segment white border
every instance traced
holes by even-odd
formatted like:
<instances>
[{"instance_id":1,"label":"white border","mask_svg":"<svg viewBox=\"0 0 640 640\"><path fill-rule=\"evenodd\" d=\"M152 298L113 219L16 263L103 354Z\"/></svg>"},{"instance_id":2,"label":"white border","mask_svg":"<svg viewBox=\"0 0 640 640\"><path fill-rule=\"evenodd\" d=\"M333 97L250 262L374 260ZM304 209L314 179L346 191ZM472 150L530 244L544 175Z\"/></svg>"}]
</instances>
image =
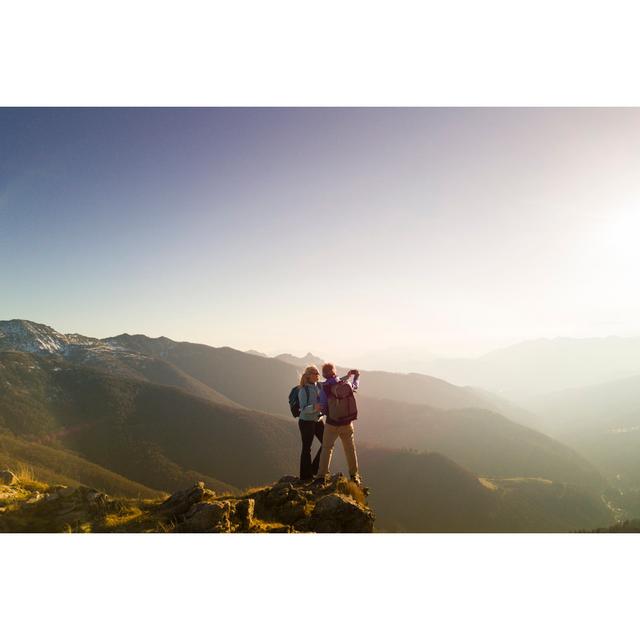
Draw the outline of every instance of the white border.
<instances>
[{"instance_id":1,"label":"white border","mask_svg":"<svg viewBox=\"0 0 640 640\"><path fill-rule=\"evenodd\" d=\"M352 2L214 2L25 0L0 7L1 105L639 105L637 11L632 2L550 1ZM600 638L626 634L635 627L635 536L489 536L485 535L307 536L4 536L0 537L3 585L2 635L52 638L187 637L197 632L215 637L319 638L329 635L346 638L430 636L436 638Z\"/></svg>"},{"instance_id":2,"label":"white border","mask_svg":"<svg viewBox=\"0 0 640 640\"><path fill-rule=\"evenodd\" d=\"M637 74L637 3L627 1L523 0L451 0L447 2L326 0L322 3L287 0L222 2L149 0L115 0L89 3L84 0L27 0L0 5L0 103L6 105L181 106L242 105L371 106L548 105L639 105Z\"/></svg>"},{"instance_id":3,"label":"white border","mask_svg":"<svg viewBox=\"0 0 640 640\"><path fill-rule=\"evenodd\" d=\"M635 627L637 596L630 582L620 581L621 575L636 577L639 567L635 536L577 535L341 535L108 535L6 535L2 537L4 591L3 628L31 637L62 638L176 638L204 634L211 637L320 638L408 638L412 637L514 639L623 637Z\"/></svg>"}]
</instances>

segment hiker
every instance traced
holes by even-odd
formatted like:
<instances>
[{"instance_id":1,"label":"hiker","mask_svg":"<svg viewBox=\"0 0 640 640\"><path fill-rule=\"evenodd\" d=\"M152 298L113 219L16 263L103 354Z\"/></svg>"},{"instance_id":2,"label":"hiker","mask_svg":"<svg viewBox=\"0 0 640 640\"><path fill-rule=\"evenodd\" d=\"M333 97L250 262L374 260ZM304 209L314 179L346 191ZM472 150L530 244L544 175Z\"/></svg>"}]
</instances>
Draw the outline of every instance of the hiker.
<instances>
[{"instance_id":1,"label":"hiker","mask_svg":"<svg viewBox=\"0 0 640 640\"><path fill-rule=\"evenodd\" d=\"M351 480L360 486L362 482L360 476L355 448L353 420L357 419L357 409L353 394L359 387L359 371L354 369L338 380L335 367L332 363L325 363L322 368L322 373L325 379L321 386L319 401L322 413L326 416L324 429L323 442L320 459L317 481L323 481L327 478L334 446L338 437L341 439L348 465ZM348 380L353 375L353 382Z\"/></svg>"},{"instance_id":2,"label":"hiker","mask_svg":"<svg viewBox=\"0 0 640 640\"><path fill-rule=\"evenodd\" d=\"M316 366L307 366L301 377L298 392L298 400L300 412L298 423L302 441L302 448L300 458L300 481L311 481L318 472L319 464L322 448L324 425L321 418L319 399L320 387L319 383L320 373ZM312 462L311 455L311 448L315 436L320 441L321 445Z\"/></svg>"}]
</instances>

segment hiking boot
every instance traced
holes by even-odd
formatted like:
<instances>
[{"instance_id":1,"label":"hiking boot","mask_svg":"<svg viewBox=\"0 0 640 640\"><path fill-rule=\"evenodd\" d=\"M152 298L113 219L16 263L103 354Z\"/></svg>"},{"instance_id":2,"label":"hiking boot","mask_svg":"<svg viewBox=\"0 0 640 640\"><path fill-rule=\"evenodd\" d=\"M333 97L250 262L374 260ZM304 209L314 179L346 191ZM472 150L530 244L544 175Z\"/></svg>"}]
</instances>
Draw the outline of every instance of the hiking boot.
<instances>
[{"instance_id":1,"label":"hiking boot","mask_svg":"<svg viewBox=\"0 0 640 640\"><path fill-rule=\"evenodd\" d=\"M327 481L329 477L328 475L324 476L318 476L314 479L312 483L311 482L312 486L319 486L324 485Z\"/></svg>"},{"instance_id":2,"label":"hiking boot","mask_svg":"<svg viewBox=\"0 0 640 640\"><path fill-rule=\"evenodd\" d=\"M355 473L357 474L351 474L350 478L351 482L355 483L357 486L361 487L362 485L362 480L359 473Z\"/></svg>"}]
</instances>

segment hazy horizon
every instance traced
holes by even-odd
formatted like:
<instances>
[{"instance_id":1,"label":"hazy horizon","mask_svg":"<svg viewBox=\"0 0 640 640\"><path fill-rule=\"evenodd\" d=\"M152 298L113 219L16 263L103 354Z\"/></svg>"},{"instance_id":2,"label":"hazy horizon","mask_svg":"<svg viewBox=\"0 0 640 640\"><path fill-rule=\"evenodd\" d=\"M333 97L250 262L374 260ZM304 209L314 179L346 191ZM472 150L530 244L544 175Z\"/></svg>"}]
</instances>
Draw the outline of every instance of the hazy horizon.
<instances>
[{"instance_id":1,"label":"hazy horizon","mask_svg":"<svg viewBox=\"0 0 640 640\"><path fill-rule=\"evenodd\" d=\"M310 353L317 358L323 358L327 361L332 361L339 365L348 366L358 366L365 369L404 373L424 373L438 376L443 374L430 370L432 366L450 359L474 359L522 345L544 342L567 341L577 341L640 340L640 335L622 336L618 335L574 337L570 336L557 336L550 338L534 338L498 346L493 349L476 353L451 354L434 352L426 348L407 347L396 346L381 350L338 356L310 350L304 351L296 351L286 348L268 351L250 347L246 349L230 343L214 343L184 339L180 340L171 335L163 334L156 335L142 334L154 339L165 337L177 342L182 341L203 344L217 348L226 347L245 352L254 352L272 358L282 355L290 355L301 360ZM49 323L31 318L0 318L0 321L27 321L48 326L52 329L64 334L78 334L102 340L124 334L134 335L131 331L124 330L108 335L100 335L75 331L71 329L64 330Z\"/></svg>"},{"instance_id":2,"label":"hazy horizon","mask_svg":"<svg viewBox=\"0 0 640 640\"><path fill-rule=\"evenodd\" d=\"M472 357L529 339L640 336L640 304L635 297L636 233L639 229L640 111L633 109L15 109L0 108L0 268L3 274L1 318L23 318L47 324L62 332L104 337L129 332L269 353L317 354L341 362L374 353Z\"/></svg>"}]
</instances>

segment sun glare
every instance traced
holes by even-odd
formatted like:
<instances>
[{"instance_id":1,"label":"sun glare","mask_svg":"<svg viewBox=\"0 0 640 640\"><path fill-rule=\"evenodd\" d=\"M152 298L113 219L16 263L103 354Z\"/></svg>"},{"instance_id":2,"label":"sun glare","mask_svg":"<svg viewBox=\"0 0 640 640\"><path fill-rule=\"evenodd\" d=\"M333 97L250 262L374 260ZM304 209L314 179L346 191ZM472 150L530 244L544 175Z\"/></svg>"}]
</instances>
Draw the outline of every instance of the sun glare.
<instances>
[{"instance_id":1,"label":"sun glare","mask_svg":"<svg viewBox=\"0 0 640 640\"><path fill-rule=\"evenodd\" d=\"M614 261L635 258L638 254L638 240L640 237L640 210L617 216L609 222L603 231L603 237L607 252Z\"/></svg>"}]
</instances>

